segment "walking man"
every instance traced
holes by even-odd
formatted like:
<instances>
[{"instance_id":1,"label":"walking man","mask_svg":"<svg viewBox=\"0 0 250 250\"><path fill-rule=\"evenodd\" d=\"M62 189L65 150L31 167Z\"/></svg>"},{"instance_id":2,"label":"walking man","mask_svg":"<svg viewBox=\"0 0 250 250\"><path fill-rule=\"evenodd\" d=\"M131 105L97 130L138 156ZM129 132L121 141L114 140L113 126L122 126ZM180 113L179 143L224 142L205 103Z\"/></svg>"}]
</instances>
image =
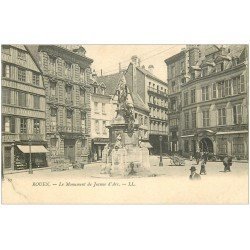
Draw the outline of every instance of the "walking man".
<instances>
[{"instance_id":1,"label":"walking man","mask_svg":"<svg viewBox=\"0 0 250 250\"><path fill-rule=\"evenodd\" d=\"M196 167L194 166L193 165L190 169L191 173L189 177L190 180L200 180L201 179L200 175L196 173Z\"/></svg>"}]
</instances>

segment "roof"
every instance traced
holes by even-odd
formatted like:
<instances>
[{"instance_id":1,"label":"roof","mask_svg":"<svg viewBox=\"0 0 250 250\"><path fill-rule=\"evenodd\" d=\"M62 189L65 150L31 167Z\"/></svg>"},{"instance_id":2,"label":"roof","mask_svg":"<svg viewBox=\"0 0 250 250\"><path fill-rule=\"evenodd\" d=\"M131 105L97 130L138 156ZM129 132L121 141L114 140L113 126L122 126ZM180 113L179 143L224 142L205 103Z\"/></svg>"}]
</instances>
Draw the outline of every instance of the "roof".
<instances>
[{"instance_id":1,"label":"roof","mask_svg":"<svg viewBox=\"0 0 250 250\"><path fill-rule=\"evenodd\" d=\"M114 95L116 90L116 88L122 75L122 73L117 73L113 74L104 76L101 76L97 77L97 82L101 84L102 83L104 83L106 86L106 93L110 95Z\"/></svg>"},{"instance_id":2,"label":"roof","mask_svg":"<svg viewBox=\"0 0 250 250\"><path fill-rule=\"evenodd\" d=\"M39 64L39 60L38 47L40 45L25 45L26 50L27 49L36 65L40 71L41 72L42 72L41 68Z\"/></svg>"},{"instance_id":3,"label":"roof","mask_svg":"<svg viewBox=\"0 0 250 250\"><path fill-rule=\"evenodd\" d=\"M149 71L140 67L137 66L136 68L145 75L150 77L154 79L163 83L164 84L166 84L166 82L164 82L164 81L160 79Z\"/></svg>"},{"instance_id":4,"label":"roof","mask_svg":"<svg viewBox=\"0 0 250 250\"><path fill-rule=\"evenodd\" d=\"M135 93L131 92L133 93L130 93L132 98L134 107L140 109L144 110L145 111L149 111L149 109L148 108L142 100L140 96L138 95L140 94Z\"/></svg>"}]
</instances>

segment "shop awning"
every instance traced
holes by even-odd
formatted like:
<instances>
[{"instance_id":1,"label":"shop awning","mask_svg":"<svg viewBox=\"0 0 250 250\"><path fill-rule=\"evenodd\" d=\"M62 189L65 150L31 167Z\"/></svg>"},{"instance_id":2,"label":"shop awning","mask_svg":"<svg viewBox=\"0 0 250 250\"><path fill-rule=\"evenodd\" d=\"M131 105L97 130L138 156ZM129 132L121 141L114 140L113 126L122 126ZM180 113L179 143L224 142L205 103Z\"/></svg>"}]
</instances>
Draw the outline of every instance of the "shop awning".
<instances>
[{"instance_id":1,"label":"shop awning","mask_svg":"<svg viewBox=\"0 0 250 250\"><path fill-rule=\"evenodd\" d=\"M151 144L148 142L141 142L140 146L142 147L149 148L153 148Z\"/></svg>"},{"instance_id":2,"label":"shop awning","mask_svg":"<svg viewBox=\"0 0 250 250\"><path fill-rule=\"evenodd\" d=\"M25 145L17 145L18 148L24 153L30 153L30 147L31 149L31 153L45 153L50 152L42 145L31 145L33 146Z\"/></svg>"},{"instance_id":3,"label":"shop awning","mask_svg":"<svg viewBox=\"0 0 250 250\"><path fill-rule=\"evenodd\" d=\"M181 136L181 138L192 137L194 137L194 135L185 135Z\"/></svg>"},{"instance_id":4,"label":"shop awning","mask_svg":"<svg viewBox=\"0 0 250 250\"><path fill-rule=\"evenodd\" d=\"M232 134L239 134L248 133L248 131L247 130L244 130L240 131L231 131L219 132L218 131L216 135Z\"/></svg>"}]
</instances>

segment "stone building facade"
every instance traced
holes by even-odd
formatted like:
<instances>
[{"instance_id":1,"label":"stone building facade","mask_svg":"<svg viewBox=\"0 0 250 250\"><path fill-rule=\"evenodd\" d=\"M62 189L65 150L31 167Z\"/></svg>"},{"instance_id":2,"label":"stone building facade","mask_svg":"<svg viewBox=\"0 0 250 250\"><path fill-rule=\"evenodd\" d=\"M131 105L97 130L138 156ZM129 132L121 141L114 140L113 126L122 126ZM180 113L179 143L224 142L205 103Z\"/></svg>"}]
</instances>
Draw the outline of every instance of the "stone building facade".
<instances>
[{"instance_id":1,"label":"stone building facade","mask_svg":"<svg viewBox=\"0 0 250 250\"><path fill-rule=\"evenodd\" d=\"M125 74L127 82L130 87L138 96L143 104L142 107L144 106L149 112L149 117L145 116L139 119L143 125L147 127L148 131L148 137L151 147L152 145L151 153L158 154L160 153L160 142L159 137L162 136L162 149L163 153L167 153L168 149L168 109L167 84L163 81L154 75L154 65L149 65L147 70L144 66L140 66L140 61L137 56L133 56Z\"/></svg>"},{"instance_id":2,"label":"stone building facade","mask_svg":"<svg viewBox=\"0 0 250 250\"><path fill-rule=\"evenodd\" d=\"M45 116L46 105L45 100L45 89L42 77L42 73L38 65L27 47L23 45L2 45L2 117L2 155L3 159L2 163L5 171L12 170L24 169L29 167L30 157L30 152L32 152L31 163L32 161L32 167L42 167L46 166L46 153Z\"/></svg>"},{"instance_id":3,"label":"stone building facade","mask_svg":"<svg viewBox=\"0 0 250 250\"><path fill-rule=\"evenodd\" d=\"M114 111L112 107L112 96L108 94L107 87L105 81L102 77L98 79L95 72L92 73L91 94L91 137L92 141L91 148L91 157L92 161L96 161L101 160L102 156L102 152L106 144L109 143L109 131L107 127L110 123L114 116Z\"/></svg>"},{"instance_id":4,"label":"stone building facade","mask_svg":"<svg viewBox=\"0 0 250 250\"><path fill-rule=\"evenodd\" d=\"M188 72L188 81L182 83L180 92L181 104L179 123L180 128L178 137L180 149L183 155L187 156L191 154L193 155L198 151L206 151L218 155L223 155L228 154L240 159L246 159L248 156L248 98L247 94L248 84L248 73L247 69L248 61L248 54L247 47L243 45L218 46L204 45L202 47L196 46L196 59L192 65L189 65ZM186 51L190 51L188 47Z\"/></svg>"},{"instance_id":5,"label":"stone building facade","mask_svg":"<svg viewBox=\"0 0 250 250\"><path fill-rule=\"evenodd\" d=\"M77 46L71 48L54 45L40 45L36 47L30 46L36 57L43 72L44 79L44 83L46 90L46 136L49 151L48 158L51 162L57 159L66 159L72 162L89 162L91 144L90 131L91 127L90 98L90 77L91 71L90 66L93 60L85 56L86 50L81 46Z\"/></svg>"}]
</instances>

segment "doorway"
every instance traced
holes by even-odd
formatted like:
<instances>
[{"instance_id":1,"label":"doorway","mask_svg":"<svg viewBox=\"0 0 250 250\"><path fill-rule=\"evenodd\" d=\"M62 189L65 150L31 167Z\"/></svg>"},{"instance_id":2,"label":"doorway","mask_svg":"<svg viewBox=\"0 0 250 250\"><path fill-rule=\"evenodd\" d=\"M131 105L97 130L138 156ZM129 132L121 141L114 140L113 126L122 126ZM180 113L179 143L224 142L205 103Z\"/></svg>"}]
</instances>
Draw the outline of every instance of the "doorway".
<instances>
[{"instance_id":1,"label":"doorway","mask_svg":"<svg viewBox=\"0 0 250 250\"><path fill-rule=\"evenodd\" d=\"M75 140L73 139L65 139L64 142L64 154L65 158L69 159L71 163L74 162L75 162Z\"/></svg>"},{"instance_id":2,"label":"doorway","mask_svg":"<svg viewBox=\"0 0 250 250\"><path fill-rule=\"evenodd\" d=\"M207 152L212 153L214 152L213 148L213 144L211 139L207 137L206 138L202 138L199 143L200 151L203 152Z\"/></svg>"},{"instance_id":3,"label":"doorway","mask_svg":"<svg viewBox=\"0 0 250 250\"><path fill-rule=\"evenodd\" d=\"M11 167L11 147L5 147L4 150L4 168L6 169L10 169Z\"/></svg>"}]
</instances>

